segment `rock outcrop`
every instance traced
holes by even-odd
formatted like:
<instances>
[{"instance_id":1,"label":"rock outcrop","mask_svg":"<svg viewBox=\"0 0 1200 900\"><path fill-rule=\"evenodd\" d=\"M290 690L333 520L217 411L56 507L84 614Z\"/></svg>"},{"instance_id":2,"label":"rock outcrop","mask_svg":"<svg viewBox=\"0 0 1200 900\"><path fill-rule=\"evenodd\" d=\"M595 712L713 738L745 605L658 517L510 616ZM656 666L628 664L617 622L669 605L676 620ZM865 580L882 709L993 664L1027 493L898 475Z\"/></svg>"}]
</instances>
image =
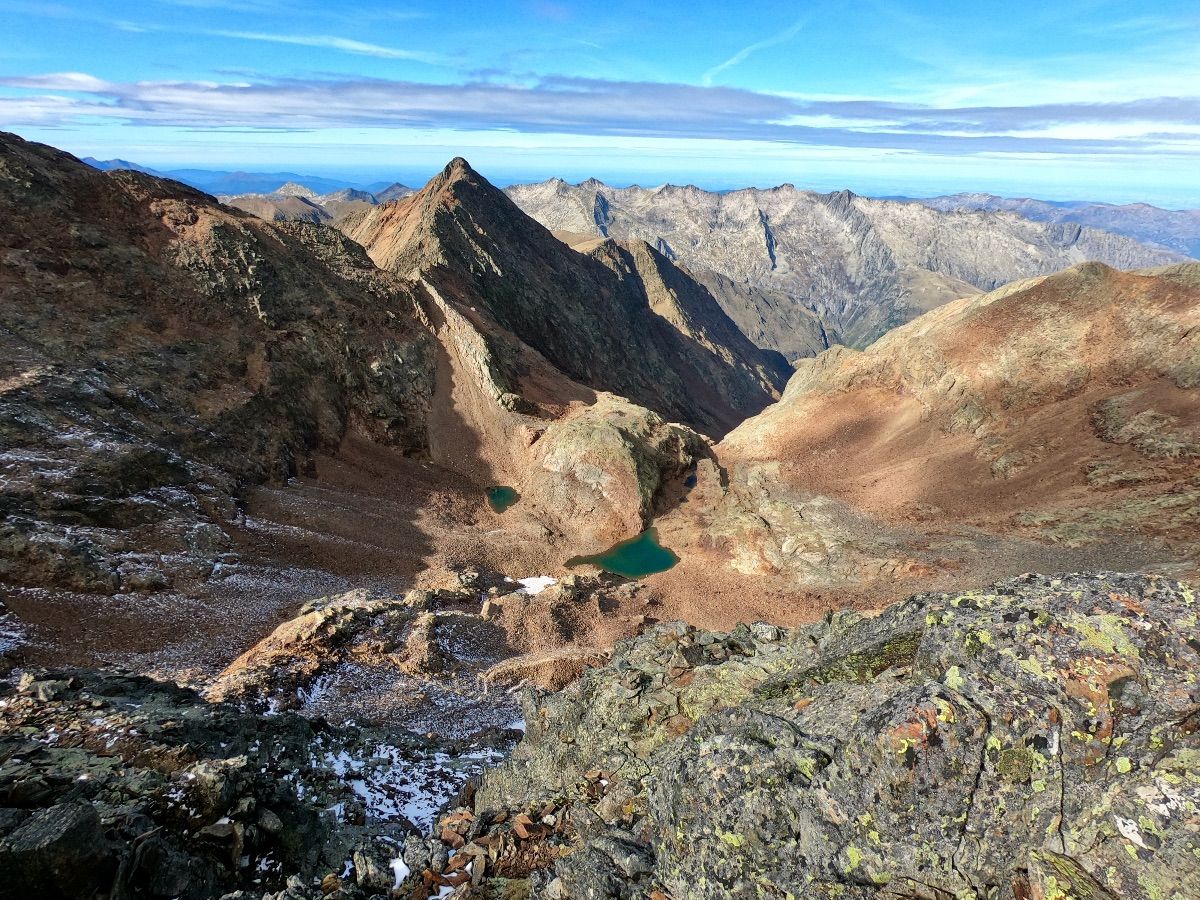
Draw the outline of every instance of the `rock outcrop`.
<instances>
[{"instance_id":1,"label":"rock outcrop","mask_svg":"<svg viewBox=\"0 0 1200 900\"><path fill-rule=\"evenodd\" d=\"M62 669L28 676L0 697L0 853L5 873L4 895L54 898L165 897L207 900L240 890L236 897L333 897L338 900L385 896L398 880L394 865L405 839L429 828L437 810L460 790L488 753L463 746L459 752L401 732L335 728L290 714L265 717L250 715L228 704L207 704L191 691L137 676Z\"/></svg>"},{"instance_id":2,"label":"rock outcrop","mask_svg":"<svg viewBox=\"0 0 1200 900\"><path fill-rule=\"evenodd\" d=\"M1182 256L1126 237L1070 223L1040 223L1008 213L960 211L947 214L921 205L863 198L846 191L823 195L786 185L768 190L749 189L717 194L689 186L612 188L594 180L575 186L554 178L544 183L509 187L508 193L523 210L552 230L587 235L643 240L694 271L712 270L751 292L715 293L729 315L757 345L780 351L790 360L815 354L834 342L862 348L889 330L949 301L1021 278L1048 274L1080 262L1098 260L1121 269L1179 262ZM816 313L826 340L817 339L798 308Z\"/></svg>"},{"instance_id":3,"label":"rock outcrop","mask_svg":"<svg viewBox=\"0 0 1200 900\"><path fill-rule=\"evenodd\" d=\"M532 448L533 463L524 485L525 496L543 520L574 536L581 546L603 547L648 528L665 483L681 479L701 460L710 454L707 442L692 431L666 422L656 414L612 395L600 395L595 404L549 425Z\"/></svg>"},{"instance_id":4,"label":"rock outcrop","mask_svg":"<svg viewBox=\"0 0 1200 900\"><path fill-rule=\"evenodd\" d=\"M300 609L296 616L281 625L232 662L205 694L214 701L236 700L259 709L296 709L311 692L317 678L332 671L347 658L369 655L377 659L402 650L406 636L422 613L430 608L429 595L415 590L406 598L359 590L339 596L315 599Z\"/></svg>"},{"instance_id":5,"label":"rock outcrop","mask_svg":"<svg viewBox=\"0 0 1200 900\"><path fill-rule=\"evenodd\" d=\"M489 871L522 875L549 897L804 897L1187 898L1199 892L1200 702L1196 588L1186 584L1135 575L1026 576L975 592L918 595L870 618L844 612L794 632L758 624L723 634L666 624L618 647L613 658L558 694L532 693L524 701L528 732L510 760L486 775L474 801L473 847L511 847L510 855L484 857ZM540 829L527 811L551 809Z\"/></svg>"}]
</instances>

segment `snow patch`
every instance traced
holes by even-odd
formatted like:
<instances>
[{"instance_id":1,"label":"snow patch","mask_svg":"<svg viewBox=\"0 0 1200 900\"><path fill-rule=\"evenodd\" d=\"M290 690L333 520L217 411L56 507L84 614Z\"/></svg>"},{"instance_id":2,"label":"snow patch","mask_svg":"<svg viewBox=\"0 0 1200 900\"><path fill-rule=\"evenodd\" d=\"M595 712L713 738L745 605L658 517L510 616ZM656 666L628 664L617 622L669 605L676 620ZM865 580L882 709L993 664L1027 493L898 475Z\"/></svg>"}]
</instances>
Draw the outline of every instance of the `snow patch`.
<instances>
[{"instance_id":1,"label":"snow patch","mask_svg":"<svg viewBox=\"0 0 1200 900\"><path fill-rule=\"evenodd\" d=\"M533 576L519 579L516 581L523 586L517 589L517 593L522 593L530 595L535 595L540 593L549 587L557 584L557 579L550 576Z\"/></svg>"},{"instance_id":2,"label":"snow patch","mask_svg":"<svg viewBox=\"0 0 1200 900\"><path fill-rule=\"evenodd\" d=\"M391 860L390 865L394 874L395 878L393 889L399 889L404 881L410 876L411 870L401 857Z\"/></svg>"},{"instance_id":3,"label":"snow patch","mask_svg":"<svg viewBox=\"0 0 1200 900\"><path fill-rule=\"evenodd\" d=\"M368 751L353 753L343 750L336 753L326 752L313 760L315 766L331 772L349 786L362 804L369 818L385 822L406 820L422 833L430 830L438 814L458 793L467 779L503 758L504 754L488 747L455 756L442 752L408 752L389 744L379 743Z\"/></svg>"},{"instance_id":4,"label":"snow patch","mask_svg":"<svg viewBox=\"0 0 1200 900\"><path fill-rule=\"evenodd\" d=\"M27 636L25 630L13 615L0 611L0 657L27 642Z\"/></svg>"}]
</instances>

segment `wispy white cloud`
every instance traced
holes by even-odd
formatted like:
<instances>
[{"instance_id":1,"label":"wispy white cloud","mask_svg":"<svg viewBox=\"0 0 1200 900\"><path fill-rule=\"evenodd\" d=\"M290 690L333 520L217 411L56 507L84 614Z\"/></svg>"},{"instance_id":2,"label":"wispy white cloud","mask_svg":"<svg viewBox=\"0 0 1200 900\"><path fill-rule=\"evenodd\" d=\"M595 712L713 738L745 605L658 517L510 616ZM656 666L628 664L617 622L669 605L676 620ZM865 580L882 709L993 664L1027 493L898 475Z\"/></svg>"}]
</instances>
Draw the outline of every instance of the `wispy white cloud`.
<instances>
[{"instance_id":1,"label":"wispy white cloud","mask_svg":"<svg viewBox=\"0 0 1200 900\"><path fill-rule=\"evenodd\" d=\"M811 16L805 16L786 29L758 42L748 45L721 63L707 70L702 76L702 83L706 86L710 86L717 75L741 63L754 54L761 50L787 43L795 38L808 23Z\"/></svg>"},{"instance_id":2,"label":"wispy white cloud","mask_svg":"<svg viewBox=\"0 0 1200 900\"><path fill-rule=\"evenodd\" d=\"M331 35L302 35L230 30L203 30L203 34L216 37L336 50L348 53L387 59L414 61L436 65L443 63L442 57L428 52L394 48Z\"/></svg>"},{"instance_id":3,"label":"wispy white cloud","mask_svg":"<svg viewBox=\"0 0 1200 900\"><path fill-rule=\"evenodd\" d=\"M867 99L805 99L727 87L555 77L508 83L481 81L439 84L383 79L244 79L220 81L147 81L117 84L85 73L67 72L1 78L0 122L66 125L95 121L192 128L318 130L342 127L400 129L438 128L474 131L779 142L783 144L968 155L991 153L1091 154L1194 153L1195 123L1200 121L1200 97L1149 97L1117 103L1064 103L1023 106L928 106Z\"/></svg>"},{"instance_id":4,"label":"wispy white cloud","mask_svg":"<svg viewBox=\"0 0 1200 900\"><path fill-rule=\"evenodd\" d=\"M434 65L447 65L445 57L426 51L391 47L335 35L282 33L256 30L192 28L149 22L99 16L69 7L51 4L31 4L18 0L0 0L0 11L93 23L129 33L162 33L214 37L324 49L384 59L411 61ZM217 8L249 12L283 11L283 7L274 0L242 3L238 0L165 0L169 5L202 8ZM402 10L392 10L379 13L363 13L362 19L400 21L419 17L424 14Z\"/></svg>"},{"instance_id":5,"label":"wispy white cloud","mask_svg":"<svg viewBox=\"0 0 1200 900\"><path fill-rule=\"evenodd\" d=\"M296 5L285 0L158 0L161 4L170 6L188 8L212 10L226 10L234 12L259 14L268 13L278 13L288 11L296 12Z\"/></svg>"},{"instance_id":6,"label":"wispy white cloud","mask_svg":"<svg viewBox=\"0 0 1200 900\"><path fill-rule=\"evenodd\" d=\"M118 85L85 73L73 72L64 72L27 76L17 76L2 78L0 82L6 86L16 88L100 94L109 93L119 90Z\"/></svg>"}]
</instances>

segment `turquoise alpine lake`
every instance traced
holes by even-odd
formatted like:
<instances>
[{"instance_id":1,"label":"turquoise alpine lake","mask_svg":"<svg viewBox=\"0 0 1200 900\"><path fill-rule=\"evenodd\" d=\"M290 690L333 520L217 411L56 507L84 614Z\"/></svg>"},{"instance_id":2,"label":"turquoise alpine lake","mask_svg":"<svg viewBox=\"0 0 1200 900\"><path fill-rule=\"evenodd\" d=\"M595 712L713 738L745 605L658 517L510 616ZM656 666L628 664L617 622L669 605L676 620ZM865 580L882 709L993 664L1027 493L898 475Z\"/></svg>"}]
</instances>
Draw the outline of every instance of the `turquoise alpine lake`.
<instances>
[{"instance_id":1,"label":"turquoise alpine lake","mask_svg":"<svg viewBox=\"0 0 1200 900\"><path fill-rule=\"evenodd\" d=\"M514 488L506 486L495 486L488 489L486 493L488 502L493 511L499 514L504 512L515 504L519 499L519 494Z\"/></svg>"},{"instance_id":2,"label":"turquoise alpine lake","mask_svg":"<svg viewBox=\"0 0 1200 900\"><path fill-rule=\"evenodd\" d=\"M601 553L589 556L578 556L567 561L565 566L592 565L613 573L631 578L635 578L664 571L676 565L680 558L672 551L659 543L656 529L651 528L634 537L621 542Z\"/></svg>"}]
</instances>

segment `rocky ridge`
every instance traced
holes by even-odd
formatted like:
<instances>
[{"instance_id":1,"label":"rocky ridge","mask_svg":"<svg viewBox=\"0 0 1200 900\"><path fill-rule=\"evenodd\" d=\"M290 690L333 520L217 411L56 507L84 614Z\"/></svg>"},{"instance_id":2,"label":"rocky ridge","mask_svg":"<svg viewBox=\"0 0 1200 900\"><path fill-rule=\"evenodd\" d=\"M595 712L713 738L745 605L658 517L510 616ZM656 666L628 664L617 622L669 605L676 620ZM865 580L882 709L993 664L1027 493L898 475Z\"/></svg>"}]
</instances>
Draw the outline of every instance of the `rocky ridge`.
<instances>
[{"instance_id":1,"label":"rocky ridge","mask_svg":"<svg viewBox=\"0 0 1200 900\"><path fill-rule=\"evenodd\" d=\"M296 222L266 223L176 183L129 171L98 172L56 151L13 138L4 140L8 262L3 311L8 358L2 397L5 438L1 577L10 582L103 593L154 590L201 582L229 557L243 515L236 501L247 486L312 471L314 455L339 453L348 440L362 440L434 463L477 487L514 483L526 499L520 522L563 546L563 558L595 550L647 527L662 488L709 452L703 438L662 418L689 418L719 434L776 396L790 370L777 356L760 352L728 321L708 292L647 247L605 246L589 258L565 249L460 161L408 202L373 208L403 219L414 262L456 252L454 269L429 263L413 280L378 270L356 244L332 229ZM461 216L497 219L486 247L461 240ZM554 285L567 292L557 306L565 319L540 313ZM639 391L654 411L595 389ZM528 241L548 247L545 259L527 253ZM514 278L485 275L501 262ZM629 353L626 339L646 352Z\"/></svg>"},{"instance_id":2,"label":"rocky ridge","mask_svg":"<svg viewBox=\"0 0 1200 900\"><path fill-rule=\"evenodd\" d=\"M1025 576L975 592L918 595L871 618L835 612L825 622L792 631L759 624L724 634L669 624L619 645L613 659L556 695L533 693L525 699L528 732L510 760L486 774L474 801L473 847L494 847L507 822L547 803L570 827L545 829L528 839L543 848L527 854L527 876L544 897L805 897L1186 898L1200 890L1198 855L1200 689L1197 685L1196 592L1190 585L1141 576Z\"/></svg>"},{"instance_id":3,"label":"rocky ridge","mask_svg":"<svg viewBox=\"0 0 1200 900\"><path fill-rule=\"evenodd\" d=\"M381 268L423 279L451 304L470 309L521 340L572 379L591 388L614 392L668 417L716 436L775 397L787 369L777 358L765 356L738 333L706 290L652 252L597 248L606 261L572 252L469 167L465 160L456 159L419 194L345 218L338 226L362 245ZM719 335L735 343L719 346L709 337Z\"/></svg>"},{"instance_id":4,"label":"rocky ridge","mask_svg":"<svg viewBox=\"0 0 1200 900\"><path fill-rule=\"evenodd\" d=\"M426 418L432 392L433 346L410 286L375 269L360 248L334 231L297 223L271 224L222 206L190 188L130 171L99 173L50 148L6 136L0 144L0 199L6 211L0 230L5 265L0 287L0 436L0 511L0 579L102 592L163 587L176 579L203 578L231 545L226 529L240 518L234 498L241 485L297 473L309 453L337 447L348 429L415 453L427 446Z\"/></svg>"},{"instance_id":5,"label":"rocky ridge","mask_svg":"<svg viewBox=\"0 0 1200 900\"><path fill-rule=\"evenodd\" d=\"M864 347L888 330L946 302L1022 278L1047 274L1087 260L1098 260L1122 269L1178 262L1180 255L1121 236L1071 223L1039 223L1012 214L970 211L945 213L920 205L864 198L845 191L824 195L783 186L767 190L748 189L719 194L688 186L613 188L593 180L574 186L554 178L540 184L511 186L506 192L526 212L554 231L646 241L672 259L696 271L711 270L761 294L747 298L719 295L728 314L752 340L793 360L819 352L831 342ZM829 340L822 346L807 329L796 330L798 316L792 306L816 313Z\"/></svg>"}]
</instances>

